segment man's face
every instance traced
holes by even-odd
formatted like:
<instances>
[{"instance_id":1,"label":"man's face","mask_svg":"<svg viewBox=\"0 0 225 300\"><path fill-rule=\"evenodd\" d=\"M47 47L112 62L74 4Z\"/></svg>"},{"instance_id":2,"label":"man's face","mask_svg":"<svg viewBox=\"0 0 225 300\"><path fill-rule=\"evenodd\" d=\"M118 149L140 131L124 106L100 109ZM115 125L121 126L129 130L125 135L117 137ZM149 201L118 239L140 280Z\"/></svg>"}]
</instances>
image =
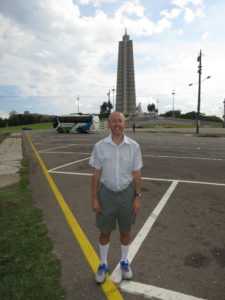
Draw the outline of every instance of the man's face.
<instances>
[{"instance_id":1,"label":"man's face","mask_svg":"<svg viewBox=\"0 0 225 300\"><path fill-rule=\"evenodd\" d=\"M119 135L123 134L124 130L125 124L123 117L120 113L113 113L110 118L109 122L109 126L111 130L113 135Z\"/></svg>"}]
</instances>

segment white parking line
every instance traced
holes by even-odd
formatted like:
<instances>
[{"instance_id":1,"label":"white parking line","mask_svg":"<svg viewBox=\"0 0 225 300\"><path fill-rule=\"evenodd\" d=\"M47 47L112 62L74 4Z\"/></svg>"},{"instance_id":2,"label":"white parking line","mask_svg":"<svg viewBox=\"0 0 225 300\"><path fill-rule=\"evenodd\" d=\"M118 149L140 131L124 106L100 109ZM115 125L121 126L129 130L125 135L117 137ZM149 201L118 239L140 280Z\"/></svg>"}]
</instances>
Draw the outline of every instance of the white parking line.
<instances>
[{"instance_id":1,"label":"white parking line","mask_svg":"<svg viewBox=\"0 0 225 300\"><path fill-rule=\"evenodd\" d=\"M91 176L94 174L88 173L83 173L71 172L57 171L49 170L50 173L59 174L72 175L87 176Z\"/></svg>"},{"instance_id":2,"label":"white parking line","mask_svg":"<svg viewBox=\"0 0 225 300\"><path fill-rule=\"evenodd\" d=\"M179 147L179 150L199 150L206 151L204 150L211 151L224 151L224 148L205 148L207 149L197 146L199 147L192 147L194 148L186 147ZM177 150L177 147L173 146L166 146L154 145L146 146L148 145L143 145L142 144L141 149L144 148L156 148L158 151L159 147L161 149L173 149Z\"/></svg>"},{"instance_id":3,"label":"white parking line","mask_svg":"<svg viewBox=\"0 0 225 300\"><path fill-rule=\"evenodd\" d=\"M142 180L171 182L170 186L143 226L133 241L130 246L128 258L131 263L138 251L144 241L149 233L157 218L171 196L176 187L178 183L182 183L201 184L208 185L221 186L225 187L225 183L208 182L170 179L156 178L142 177ZM120 287L122 291L130 293L136 295L141 295L145 297L145 298L163 300L204 300L204 299L169 290L146 284L136 282L132 281L128 282L124 281L121 281L121 273L120 268L118 264L112 273L110 279L114 282L118 282ZM84 176L92 176L92 173L67 172L61 171L55 171L61 168L89 159L89 157L79 160L57 167L53 169L49 170L49 172L57 174L62 174ZM225 160L225 159L208 158L178 157L174 156L175 157L173 158L187 159ZM164 157L169 158L173 157L173 156L164 156L146 155L142 156L157 157Z\"/></svg>"},{"instance_id":4,"label":"white parking line","mask_svg":"<svg viewBox=\"0 0 225 300\"><path fill-rule=\"evenodd\" d=\"M142 154L142 157L162 158L166 158L185 159L201 160L216 161L225 161L225 159L223 158L219 158L197 157L179 156L160 155ZM52 151L50 150L55 150L66 147L77 145L78 144L73 144L73 145L58 147L55 148L38 151L39 153L48 154L80 154L89 155L92 153L90 152L86 152L88 153L83 152L69 151ZM86 143L85 145L87 145ZM90 145L89 143L88 145Z\"/></svg>"},{"instance_id":5,"label":"white parking line","mask_svg":"<svg viewBox=\"0 0 225 300\"><path fill-rule=\"evenodd\" d=\"M178 183L178 181L173 181L172 183L156 207L148 218L147 220L131 244L129 250L128 259L130 263L131 263L148 234L156 220L162 210L166 204L171 195L175 189ZM120 265L118 264L112 273L110 277L112 281L117 283L121 281L121 272Z\"/></svg>"},{"instance_id":6,"label":"white parking line","mask_svg":"<svg viewBox=\"0 0 225 300\"><path fill-rule=\"evenodd\" d=\"M82 159L77 161L71 162L57 167L50 170L48 171L53 173L53 171L54 171L61 168L74 164L75 164L82 161L89 159L91 158L89 157Z\"/></svg>"},{"instance_id":7,"label":"white parking line","mask_svg":"<svg viewBox=\"0 0 225 300\"><path fill-rule=\"evenodd\" d=\"M54 151L56 152L52 151L51 152L49 151L47 152L40 152L38 153L47 154L78 154L91 155L91 152L86 153L84 152L67 151L69 152L64 151L62 152L63 151L58 152Z\"/></svg>"},{"instance_id":8,"label":"white parking line","mask_svg":"<svg viewBox=\"0 0 225 300\"><path fill-rule=\"evenodd\" d=\"M210 185L221 186L225 186L225 183L208 182L198 181L181 180L177 180L179 183L186 183L197 184ZM177 179L168 179L158 178L154 178L142 177L142 180L159 181L168 181L166 182L177 181L175 180Z\"/></svg>"},{"instance_id":9,"label":"white parking line","mask_svg":"<svg viewBox=\"0 0 225 300\"><path fill-rule=\"evenodd\" d=\"M78 138L70 139L72 138L68 139L61 138L57 139L53 138L48 140L49 142L49 140L54 141L87 141L92 140L90 141L95 141L97 140L93 138L85 139L76 139Z\"/></svg>"},{"instance_id":10,"label":"white parking line","mask_svg":"<svg viewBox=\"0 0 225 300\"><path fill-rule=\"evenodd\" d=\"M157 158L157 157L162 158L168 158L183 159L187 159L202 160L206 160L221 161L225 161L225 159L221 158L212 158L196 157L191 157L179 156L175 156L159 155L146 155L142 154L142 156L148 157L152 157Z\"/></svg>"},{"instance_id":11,"label":"white parking line","mask_svg":"<svg viewBox=\"0 0 225 300\"><path fill-rule=\"evenodd\" d=\"M142 295L146 298L155 299L160 300L158 299L165 300L206 300L202 298L197 298L192 296L177 292L165 289L150 285L140 283L132 281L123 281L120 285L121 290L135 295Z\"/></svg>"},{"instance_id":12,"label":"white parking line","mask_svg":"<svg viewBox=\"0 0 225 300\"><path fill-rule=\"evenodd\" d=\"M41 150L37 152L42 153L44 153L48 151L59 149L70 147L75 146L82 146L80 145L84 146L88 146L93 145L95 144L69 144L71 145L61 146L60 146L52 148Z\"/></svg>"},{"instance_id":13,"label":"white parking line","mask_svg":"<svg viewBox=\"0 0 225 300\"><path fill-rule=\"evenodd\" d=\"M142 177L142 180L157 181L172 182L177 181L178 183L182 183L199 184L208 185L221 186L225 187L225 183L210 182L194 181L184 180L170 179L158 178L154 178ZM57 171L53 171L56 169L52 169L48 172L59 174L71 175L88 176L92 176L92 173L83 173L75 172ZM75 163L77 162L72 162ZM60 168L59 166L58 168Z\"/></svg>"},{"instance_id":14,"label":"white parking line","mask_svg":"<svg viewBox=\"0 0 225 300\"><path fill-rule=\"evenodd\" d=\"M41 153L45 153L44 152L53 150L65 148L78 145L80 144L69 144L71 145L61 146L60 146L52 148L41 150L37 152Z\"/></svg>"}]
</instances>

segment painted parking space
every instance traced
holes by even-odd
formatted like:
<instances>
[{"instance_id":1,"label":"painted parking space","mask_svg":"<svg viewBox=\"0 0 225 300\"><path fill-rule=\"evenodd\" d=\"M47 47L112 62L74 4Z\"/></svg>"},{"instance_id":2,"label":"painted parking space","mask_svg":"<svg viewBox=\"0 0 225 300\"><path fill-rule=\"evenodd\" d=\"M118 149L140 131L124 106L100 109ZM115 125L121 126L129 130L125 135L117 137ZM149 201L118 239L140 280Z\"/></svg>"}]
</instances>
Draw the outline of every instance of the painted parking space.
<instances>
[{"instance_id":1,"label":"painted parking space","mask_svg":"<svg viewBox=\"0 0 225 300\"><path fill-rule=\"evenodd\" d=\"M147 132L135 136L141 146L144 164L143 175L143 208L138 217L137 223L134 229L134 237L130 252L134 277L132 282L120 284L120 288L124 293L124 299L133 299L132 296L162 299L222 299L225 292L222 282L224 278L224 252L225 246L222 237L225 231L222 219L224 219L224 196L225 192L224 173L225 159L223 150L224 140L220 139L217 145L209 139L196 141L196 137L190 136L188 142L185 136L174 135L170 136L171 140L166 136L159 135L151 136ZM78 191L81 182L86 190L90 189L91 170L88 164L88 158L91 152L86 151L88 142L84 137L80 138L79 148L73 139L70 144L70 136L62 141L58 142L56 147L51 147L51 140L50 135L46 141L46 148L42 137L35 136L31 138L38 144L41 140L40 154L52 176L62 192L67 191L64 196L71 206L73 200L68 194L68 186L76 182ZM77 205L74 214L78 216L81 226L87 234L91 230L84 221ZM90 195L90 190L84 197L82 189L80 199L86 201L86 212L91 209L87 199ZM112 276L116 277L117 263L115 256L112 261ZM97 235L89 237L97 252ZM95 140L101 139L103 135L96 135ZM59 136L53 134L52 139L57 140ZM118 248L114 251L118 255Z\"/></svg>"}]
</instances>

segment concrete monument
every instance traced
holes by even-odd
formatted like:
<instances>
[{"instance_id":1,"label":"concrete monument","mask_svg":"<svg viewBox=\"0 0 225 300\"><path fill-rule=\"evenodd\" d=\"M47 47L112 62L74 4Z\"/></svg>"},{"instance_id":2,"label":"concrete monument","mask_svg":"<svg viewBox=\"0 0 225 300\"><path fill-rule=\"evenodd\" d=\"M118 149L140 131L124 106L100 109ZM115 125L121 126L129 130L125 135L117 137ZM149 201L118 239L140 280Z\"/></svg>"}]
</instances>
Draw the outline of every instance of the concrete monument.
<instances>
[{"instance_id":1,"label":"concrete monument","mask_svg":"<svg viewBox=\"0 0 225 300\"><path fill-rule=\"evenodd\" d=\"M116 110L124 113L125 114L136 115L136 104L135 81L134 70L133 49L133 45L132 41L127 33L125 29L125 34L122 41L119 41L118 58L117 80L116 101Z\"/></svg>"}]
</instances>

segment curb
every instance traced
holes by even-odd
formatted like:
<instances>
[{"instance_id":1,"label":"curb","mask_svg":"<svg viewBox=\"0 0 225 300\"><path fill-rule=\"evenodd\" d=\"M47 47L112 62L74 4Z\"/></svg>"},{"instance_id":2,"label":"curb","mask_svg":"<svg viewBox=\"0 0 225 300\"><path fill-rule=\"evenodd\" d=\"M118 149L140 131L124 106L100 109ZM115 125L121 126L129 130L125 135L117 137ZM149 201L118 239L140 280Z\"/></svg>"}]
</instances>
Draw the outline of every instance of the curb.
<instances>
[{"instance_id":1,"label":"curb","mask_svg":"<svg viewBox=\"0 0 225 300\"><path fill-rule=\"evenodd\" d=\"M21 165L21 161L23 157L22 152L22 142L21 133L13 133L3 141L0 145L0 189L13 185L19 182L20 178L19 170L20 170Z\"/></svg>"}]
</instances>

